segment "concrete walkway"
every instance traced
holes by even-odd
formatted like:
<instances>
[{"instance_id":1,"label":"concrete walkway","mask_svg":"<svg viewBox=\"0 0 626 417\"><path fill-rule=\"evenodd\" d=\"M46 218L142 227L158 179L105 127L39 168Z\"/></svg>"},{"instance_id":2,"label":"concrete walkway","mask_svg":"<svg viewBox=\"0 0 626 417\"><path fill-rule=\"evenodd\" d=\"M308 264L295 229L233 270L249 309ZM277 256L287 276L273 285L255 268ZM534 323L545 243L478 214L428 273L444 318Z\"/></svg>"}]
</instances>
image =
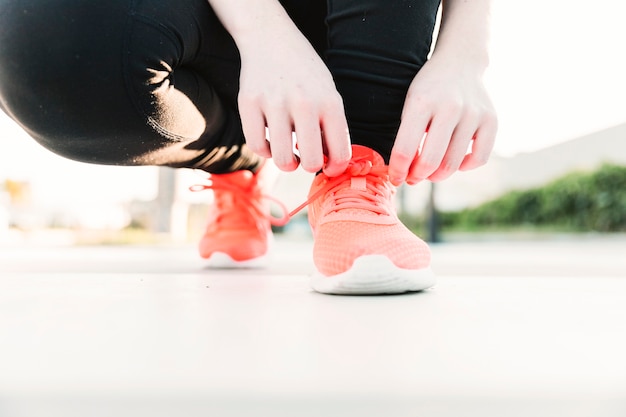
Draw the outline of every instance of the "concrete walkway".
<instances>
[{"instance_id":1,"label":"concrete walkway","mask_svg":"<svg viewBox=\"0 0 626 417\"><path fill-rule=\"evenodd\" d=\"M77 416L326 416L567 416L622 417L626 415L626 239L590 237L532 242L479 242L434 245L434 268L439 276L438 286L425 292L399 296L345 297L321 295L309 290L307 275L313 270L310 240L277 240L278 261L267 271L213 271L206 269L191 246L117 247L78 247L6 246L0 248L0 417Z\"/></svg>"}]
</instances>

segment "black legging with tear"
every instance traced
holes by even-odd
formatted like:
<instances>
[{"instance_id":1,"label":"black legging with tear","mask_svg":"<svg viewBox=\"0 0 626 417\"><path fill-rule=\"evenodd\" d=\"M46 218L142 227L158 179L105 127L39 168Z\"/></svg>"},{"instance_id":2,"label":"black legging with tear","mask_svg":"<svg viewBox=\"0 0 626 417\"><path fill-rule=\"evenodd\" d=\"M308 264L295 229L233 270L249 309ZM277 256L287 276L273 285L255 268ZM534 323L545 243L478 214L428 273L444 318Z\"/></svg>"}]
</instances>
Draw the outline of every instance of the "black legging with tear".
<instances>
[{"instance_id":1,"label":"black legging with tear","mask_svg":"<svg viewBox=\"0 0 626 417\"><path fill-rule=\"evenodd\" d=\"M209 172L220 173L241 169L255 169L260 161L245 145L237 109L240 60L236 46L205 0L0 0L0 107L42 145L60 155L84 162L120 165L161 165L202 169ZM412 79L427 59L439 0L282 0L283 6L329 67L344 102L352 142L372 147L388 158L395 138L407 89Z\"/></svg>"}]
</instances>

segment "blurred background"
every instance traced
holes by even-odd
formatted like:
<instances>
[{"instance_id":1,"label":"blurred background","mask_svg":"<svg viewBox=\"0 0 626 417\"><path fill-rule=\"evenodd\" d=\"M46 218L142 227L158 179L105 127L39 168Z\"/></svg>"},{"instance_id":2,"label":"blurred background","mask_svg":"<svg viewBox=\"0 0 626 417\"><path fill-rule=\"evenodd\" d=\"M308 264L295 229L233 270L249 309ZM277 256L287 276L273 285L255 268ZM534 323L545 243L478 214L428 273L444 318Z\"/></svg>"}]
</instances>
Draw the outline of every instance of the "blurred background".
<instances>
[{"instance_id":1,"label":"blurred background","mask_svg":"<svg viewBox=\"0 0 626 417\"><path fill-rule=\"evenodd\" d=\"M398 204L402 217L416 232L432 240L540 238L555 234L606 233L626 232L626 55L624 48L626 5L610 0L592 2L556 0L552 1L529 0L517 3L494 1L492 17L491 65L485 80L499 113L500 129L493 157L486 167L470 172L458 173L448 180L434 185L424 183L398 190ZM6 116L0 112L0 139L3 145L0 155L0 244L123 244L195 241L203 231L207 207L211 199L210 192L192 193L188 186L203 182L202 174L193 171L151 167L117 167L88 165L61 158L40 147ZM312 176L301 171L279 177L275 195L293 209L305 200ZM286 235L308 237L306 219L300 216L280 231Z\"/></svg>"}]
</instances>

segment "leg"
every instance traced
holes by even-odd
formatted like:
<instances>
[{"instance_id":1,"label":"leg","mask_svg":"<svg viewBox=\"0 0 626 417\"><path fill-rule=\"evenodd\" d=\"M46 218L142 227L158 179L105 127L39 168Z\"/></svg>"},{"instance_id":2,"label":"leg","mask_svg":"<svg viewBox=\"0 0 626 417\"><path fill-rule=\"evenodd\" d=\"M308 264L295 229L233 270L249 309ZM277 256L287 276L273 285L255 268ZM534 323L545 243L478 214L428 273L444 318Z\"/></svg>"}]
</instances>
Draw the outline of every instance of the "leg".
<instances>
[{"instance_id":1,"label":"leg","mask_svg":"<svg viewBox=\"0 0 626 417\"><path fill-rule=\"evenodd\" d=\"M430 50L439 0L328 0L328 48L325 54L327 63L335 79L337 87L343 98L353 143L366 146L379 152L387 163L398 130L402 108L409 85L426 60Z\"/></svg>"},{"instance_id":2,"label":"leg","mask_svg":"<svg viewBox=\"0 0 626 417\"><path fill-rule=\"evenodd\" d=\"M387 162L398 130L402 108L409 85L426 60L431 46L433 31L440 0L327 0L327 5L322 1L309 0L305 2L294 0L282 0L281 2L294 21L324 59L334 78L338 90L343 97L352 143L369 147L379 152Z\"/></svg>"},{"instance_id":3,"label":"leg","mask_svg":"<svg viewBox=\"0 0 626 417\"><path fill-rule=\"evenodd\" d=\"M216 18L205 0L118 0L96 3L88 0L66 0L53 2L6 0L0 4L0 101L4 111L17 121L42 145L65 157L92 163L124 165L162 165L203 169L210 172L228 172L240 169L256 169L262 161L245 148L236 106L239 59L234 43Z\"/></svg>"},{"instance_id":4,"label":"leg","mask_svg":"<svg viewBox=\"0 0 626 417\"><path fill-rule=\"evenodd\" d=\"M254 261L266 253L270 225L260 198L261 158L251 153L245 145L236 104L240 63L238 52L232 39L222 26L205 0L113 0L102 2L87 0L60 0L53 2L38 0L0 0L0 101L4 111L16 120L41 144L62 156L90 163L125 165L160 165L201 169L218 175L211 175L215 203L210 215L210 224L200 246L200 255L208 257L216 250L230 251L234 246L236 261Z\"/></svg>"}]
</instances>

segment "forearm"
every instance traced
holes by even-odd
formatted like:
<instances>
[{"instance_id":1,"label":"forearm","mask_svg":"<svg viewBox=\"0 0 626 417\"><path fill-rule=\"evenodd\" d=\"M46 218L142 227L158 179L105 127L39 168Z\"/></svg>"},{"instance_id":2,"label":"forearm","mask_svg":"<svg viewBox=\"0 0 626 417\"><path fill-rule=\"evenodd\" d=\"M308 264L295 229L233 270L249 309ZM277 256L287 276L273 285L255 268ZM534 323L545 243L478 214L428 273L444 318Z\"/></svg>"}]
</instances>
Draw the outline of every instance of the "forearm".
<instances>
[{"instance_id":1,"label":"forearm","mask_svg":"<svg viewBox=\"0 0 626 417\"><path fill-rule=\"evenodd\" d=\"M452 57L457 58L465 67L470 68L482 73L487 66L489 61L488 47L490 10L491 0L442 0L442 20L435 49L432 57L444 56L447 61Z\"/></svg>"},{"instance_id":2,"label":"forearm","mask_svg":"<svg viewBox=\"0 0 626 417\"><path fill-rule=\"evenodd\" d=\"M245 47L249 44L259 40L259 37L270 33L277 38L282 34L294 33L297 29L278 0L207 0L226 29L231 35L240 49Z\"/></svg>"}]
</instances>

